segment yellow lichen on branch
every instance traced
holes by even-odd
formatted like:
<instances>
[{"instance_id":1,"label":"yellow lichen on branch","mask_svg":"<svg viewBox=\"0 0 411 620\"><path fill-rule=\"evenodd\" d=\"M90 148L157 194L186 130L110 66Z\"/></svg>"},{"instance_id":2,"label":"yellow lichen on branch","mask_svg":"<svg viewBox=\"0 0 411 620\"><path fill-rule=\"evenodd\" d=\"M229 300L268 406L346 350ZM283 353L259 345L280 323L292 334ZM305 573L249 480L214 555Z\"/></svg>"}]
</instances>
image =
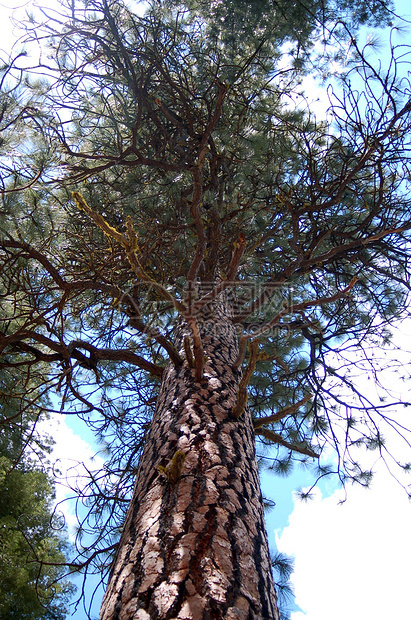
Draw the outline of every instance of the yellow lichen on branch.
<instances>
[{"instance_id":1,"label":"yellow lichen on branch","mask_svg":"<svg viewBox=\"0 0 411 620\"><path fill-rule=\"evenodd\" d=\"M169 465L165 467L160 465L156 466L161 475L166 478L169 483L173 485L176 483L181 476L181 474L186 457L185 453L179 450L174 453Z\"/></svg>"},{"instance_id":2,"label":"yellow lichen on branch","mask_svg":"<svg viewBox=\"0 0 411 620\"><path fill-rule=\"evenodd\" d=\"M139 279L152 285L162 299L169 301L182 314L185 310L185 306L177 300L166 290L162 284L155 281L146 273L139 259L140 249L138 245L138 237L135 231L132 221L129 216L126 221L127 236L121 233L115 228L110 225L102 216L91 208L79 192L73 191L72 195L78 209L86 213L103 232L108 237L115 240L124 248L127 259L134 273Z\"/></svg>"},{"instance_id":3,"label":"yellow lichen on branch","mask_svg":"<svg viewBox=\"0 0 411 620\"><path fill-rule=\"evenodd\" d=\"M106 236L115 240L122 245L125 250L127 258L133 270L139 278L145 281L153 282L152 278L145 272L138 257L140 250L138 245L137 236L131 218L127 217L126 223L127 233L127 237L121 233L115 228L110 225L102 216L91 208L79 192L73 192L72 195L77 207L86 213L103 232Z\"/></svg>"},{"instance_id":4,"label":"yellow lichen on branch","mask_svg":"<svg viewBox=\"0 0 411 620\"><path fill-rule=\"evenodd\" d=\"M73 191L72 195L78 209L85 212L103 232L105 234L110 238L113 238L125 247L129 245L125 236L120 233L113 227L98 213L91 208L79 192Z\"/></svg>"}]
</instances>

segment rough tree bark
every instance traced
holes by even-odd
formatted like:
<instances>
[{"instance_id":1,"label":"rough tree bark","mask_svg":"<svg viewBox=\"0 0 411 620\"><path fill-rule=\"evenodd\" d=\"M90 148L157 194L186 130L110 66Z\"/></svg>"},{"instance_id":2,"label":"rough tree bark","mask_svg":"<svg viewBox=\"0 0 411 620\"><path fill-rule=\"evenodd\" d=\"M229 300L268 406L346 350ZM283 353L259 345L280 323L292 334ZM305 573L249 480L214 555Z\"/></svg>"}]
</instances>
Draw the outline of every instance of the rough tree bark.
<instances>
[{"instance_id":1,"label":"rough tree bark","mask_svg":"<svg viewBox=\"0 0 411 620\"><path fill-rule=\"evenodd\" d=\"M139 469L134 492L101 610L100 620L122 620L175 619L278 620L275 589L271 569L255 451L254 436L250 412L247 407L238 420L232 413L237 401L240 374L232 366L238 354L236 331L229 319L220 312L218 321L215 317L203 325L202 342L206 356L203 379L199 384L195 380L195 370L186 363L177 368L170 363L164 374L156 409Z\"/></svg>"}]
</instances>

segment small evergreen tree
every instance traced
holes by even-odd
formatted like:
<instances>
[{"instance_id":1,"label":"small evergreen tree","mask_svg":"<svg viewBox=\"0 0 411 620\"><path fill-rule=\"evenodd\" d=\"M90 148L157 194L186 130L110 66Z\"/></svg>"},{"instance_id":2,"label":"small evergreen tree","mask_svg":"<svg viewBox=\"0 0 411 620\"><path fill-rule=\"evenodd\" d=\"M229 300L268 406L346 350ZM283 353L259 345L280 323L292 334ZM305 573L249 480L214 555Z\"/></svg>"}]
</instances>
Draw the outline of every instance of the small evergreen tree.
<instances>
[{"instance_id":1,"label":"small evergreen tree","mask_svg":"<svg viewBox=\"0 0 411 620\"><path fill-rule=\"evenodd\" d=\"M69 553L67 534L54 509L54 486L48 456L53 442L38 430L48 404L47 399L36 386L34 380L28 379L25 372L20 372L19 361L3 356L0 371L0 592L0 619L5 620L63 620L68 612L68 603L75 590L64 576L66 572ZM4 311L1 315L4 322Z\"/></svg>"},{"instance_id":2,"label":"small evergreen tree","mask_svg":"<svg viewBox=\"0 0 411 620\"><path fill-rule=\"evenodd\" d=\"M67 550L66 539L53 522L53 485L47 474L28 460L16 466L13 462L14 455L0 450L0 586L2 594L0 601L0 619L5 620L63 620L68 612L67 604L74 590L65 579L61 581L67 561Z\"/></svg>"},{"instance_id":3,"label":"small evergreen tree","mask_svg":"<svg viewBox=\"0 0 411 620\"><path fill-rule=\"evenodd\" d=\"M75 590L64 577L67 567L69 547L66 531L54 512L54 483L48 456L54 442L39 429L46 419L49 406L44 366L27 373L24 360L27 351L22 347L19 355L2 355L0 366L0 614L1 620L63 620L68 612L68 603ZM29 98L24 98L13 80L7 84L7 78L14 63L9 63L3 67L0 97L0 149L5 155L1 167L2 190L8 191L30 186L41 171L40 154L31 168L28 160L15 154L26 134L23 129L27 119L33 119L34 109ZM15 314L9 303L10 282L7 269L3 269L0 290L0 317L2 338L7 330L16 331L24 329L24 318ZM13 291L22 298L25 292L17 287ZM25 269L21 261L17 269Z\"/></svg>"}]
</instances>

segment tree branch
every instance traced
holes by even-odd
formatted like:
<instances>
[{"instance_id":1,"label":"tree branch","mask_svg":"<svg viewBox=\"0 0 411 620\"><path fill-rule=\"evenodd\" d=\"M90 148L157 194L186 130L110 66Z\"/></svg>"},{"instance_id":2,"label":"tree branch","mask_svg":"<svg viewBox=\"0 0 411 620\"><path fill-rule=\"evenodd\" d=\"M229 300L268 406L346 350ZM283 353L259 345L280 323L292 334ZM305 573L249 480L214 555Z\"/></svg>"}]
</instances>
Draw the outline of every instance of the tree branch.
<instances>
[{"instance_id":1,"label":"tree branch","mask_svg":"<svg viewBox=\"0 0 411 620\"><path fill-rule=\"evenodd\" d=\"M302 399L296 403L285 408L270 416L267 416L262 418L254 419L253 423L255 431L268 424L277 422L289 415L296 413L298 413L298 409L307 402L312 399L312 395L308 394Z\"/></svg>"},{"instance_id":2,"label":"tree branch","mask_svg":"<svg viewBox=\"0 0 411 620\"><path fill-rule=\"evenodd\" d=\"M260 435L272 443L276 443L285 447L291 450L308 456L314 458L319 458L320 455L309 448L301 445L296 445L289 442L283 439L281 435L271 430L264 428L259 428L255 434Z\"/></svg>"}]
</instances>

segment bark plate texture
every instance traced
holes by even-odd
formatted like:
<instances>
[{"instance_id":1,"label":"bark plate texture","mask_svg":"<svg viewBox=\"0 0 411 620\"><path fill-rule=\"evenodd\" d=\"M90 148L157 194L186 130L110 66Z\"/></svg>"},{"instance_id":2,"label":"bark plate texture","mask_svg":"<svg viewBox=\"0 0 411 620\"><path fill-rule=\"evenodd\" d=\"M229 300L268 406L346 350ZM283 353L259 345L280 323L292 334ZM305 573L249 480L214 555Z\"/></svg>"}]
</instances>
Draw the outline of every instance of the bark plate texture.
<instances>
[{"instance_id":1,"label":"bark plate texture","mask_svg":"<svg viewBox=\"0 0 411 620\"><path fill-rule=\"evenodd\" d=\"M214 321L203 329L203 346L207 356L202 383L195 382L195 371L186 364L177 369L171 365L165 371L156 410L138 473L133 497L101 610L100 620L164 620L168 619L203 620L279 620L270 562L250 412L246 409L238 420L231 414L237 399L240 374L231 368L238 354L236 333L229 320Z\"/></svg>"}]
</instances>

